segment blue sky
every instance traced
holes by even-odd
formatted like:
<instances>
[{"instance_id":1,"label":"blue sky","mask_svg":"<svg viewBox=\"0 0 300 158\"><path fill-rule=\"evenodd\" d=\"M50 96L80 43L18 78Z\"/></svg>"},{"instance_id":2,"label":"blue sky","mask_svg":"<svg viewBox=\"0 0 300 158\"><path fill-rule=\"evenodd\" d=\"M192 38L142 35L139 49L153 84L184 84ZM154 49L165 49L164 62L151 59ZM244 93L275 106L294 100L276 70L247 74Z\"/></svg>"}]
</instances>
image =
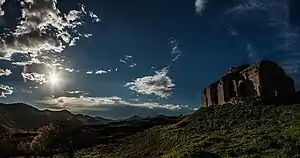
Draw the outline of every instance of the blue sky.
<instances>
[{"instance_id":1,"label":"blue sky","mask_svg":"<svg viewBox=\"0 0 300 158\"><path fill-rule=\"evenodd\" d=\"M0 18L1 39L0 48L0 100L7 103L16 102L24 102L42 109L47 108L54 110L66 109L76 113L81 113L112 118L125 118L133 115L150 116L162 114L169 115L187 114L200 107L200 91L227 71L229 67L245 63L251 63L261 59L268 59L278 62L295 80L298 85L299 53L299 8L300 4L296 1L278 0L267 0L263 2L259 0L232 0L224 2L217 0L146 0L134 1L105 0L81 1L61 0L56 3L52 0L35 0L31 2L25 0L22 4L17 1L0 2L2 10Z\"/></svg>"}]
</instances>

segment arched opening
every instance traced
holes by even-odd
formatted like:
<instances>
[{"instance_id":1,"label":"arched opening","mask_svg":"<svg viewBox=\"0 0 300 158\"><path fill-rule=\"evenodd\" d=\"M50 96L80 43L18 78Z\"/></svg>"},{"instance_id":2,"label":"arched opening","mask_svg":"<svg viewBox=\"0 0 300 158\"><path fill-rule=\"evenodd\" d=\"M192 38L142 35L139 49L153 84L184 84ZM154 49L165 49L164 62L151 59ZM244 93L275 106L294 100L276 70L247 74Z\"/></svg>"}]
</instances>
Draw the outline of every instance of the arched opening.
<instances>
[{"instance_id":1,"label":"arched opening","mask_svg":"<svg viewBox=\"0 0 300 158\"><path fill-rule=\"evenodd\" d=\"M233 98L236 97L235 89L234 86L234 82L236 81L233 80L231 81L230 81L228 86L229 98Z\"/></svg>"},{"instance_id":2,"label":"arched opening","mask_svg":"<svg viewBox=\"0 0 300 158\"><path fill-rule=\"evenodd\" d=\"M247 80L240 82L240 83L238 87L238 95L241 97L252 97L257 95L257 93L254 86L253 82L249 80Z\"/></svg>"},{"instance_id":3,"label":"arched opening","mask_svg":"<svg viewBox=\"0 0 300 158\"><path fill-rule=\"evenodd\" d=\"M244 97L249 96L247 89L247 86L245 81L244 81L240 82L240 83L238 87L238 94L240 97Z\"/></svg>"}]
</instances>

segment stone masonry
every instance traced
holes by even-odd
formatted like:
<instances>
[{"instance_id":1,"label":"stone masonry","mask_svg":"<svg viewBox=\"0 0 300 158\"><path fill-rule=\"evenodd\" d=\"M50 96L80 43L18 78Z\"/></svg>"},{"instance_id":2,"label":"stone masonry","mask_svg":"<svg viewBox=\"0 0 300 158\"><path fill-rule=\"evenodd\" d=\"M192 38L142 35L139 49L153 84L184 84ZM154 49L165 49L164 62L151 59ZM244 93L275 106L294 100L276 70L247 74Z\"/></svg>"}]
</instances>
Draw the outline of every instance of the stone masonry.
<instances>
[{"instance_id":1,"label":"stone masonry","mask_svg":"<svg viewBox=\"0 0 300 158\"><path fill-rule=\"evenodd\" d=\"M220 105L230 101L230 99L238 97L257 97L257 96L265 98L272 97L276 96L286 98L296 93L294 85L294 81L291 77L287 76L282 68L277 64L271 61L266 60L262 60L252 65L246 64L236 67L230 68L226 74L218 80L210 85L202 91L202 103L203 107L207 107L211 105Z\"/></svg>"}]
</instances>

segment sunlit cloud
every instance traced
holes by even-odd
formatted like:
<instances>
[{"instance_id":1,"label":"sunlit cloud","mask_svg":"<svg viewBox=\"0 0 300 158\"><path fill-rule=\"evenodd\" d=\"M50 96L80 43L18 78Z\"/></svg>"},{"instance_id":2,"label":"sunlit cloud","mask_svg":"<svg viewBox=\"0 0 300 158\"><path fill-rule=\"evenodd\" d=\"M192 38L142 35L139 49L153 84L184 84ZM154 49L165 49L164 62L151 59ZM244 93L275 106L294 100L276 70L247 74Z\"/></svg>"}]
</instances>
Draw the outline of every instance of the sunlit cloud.
<instances>
[{"instance_id":1,"label":"sunlit cloud","mask_svg":"<svg viewBox=\"0 0 300 158\"><path fill-rule=\"evenodd\" d=\"M8 76L12 74L11 70L7 69L0 69L0 76Z\"/></svg>"},{"instance_id":2,"label":"sunlit cloud","mask_svg":"<svg viewBox=\"0 0 300 158\"><path fill-rule=\"evenodd\" d=\"M42 74L34 72L30 73L21 73L21 74L24 79L24 81L28 81L27 80L35 82L41 84L47 83L46 74Z\"/></svg>"},{"instance_id":3,"label":"sunlit cloud","mask_svg":"<svg viewBox=\"0 0 300 158\"><path fill-rule=\"evenodd\" d=\"M12 95L13 93L13 87L7 86L9 85L4 85L0 84L0 98L5 98L9 95Z\"/></svg>"},{"instance_id":4,"label":"sunlit cloud","mask_svg":"<svg viewBox=\"0 0 300 158\"><path fill-rule=\"evenodd\" d=\"M7 0L0 0L0 16L3 16L5 13L2 7L3 5L6 1Z\"/></svg>"},{"instance_id":5,"label":"sunlit cloud","mask_svg":"<svg viewBox=\"0 0 300 158\"><path fill-rule=\"evenodd\" d=\"M99 70L94 73L96 74L104 74L109 73L107 71L103 70Z\"/></svg>"},{"instance_id":6,"label":"sunlit cloud","mask_svg":"<svg viewBox=\"0 0 300 158\"><path fill-rule=\"evenodd\" d=\"M66 68L65 71L70 72L70 73L74 72L74 69Z\"/></svg>"},{"instance_id":7,"label":"sunlit cloud","mask_svg":"<svg viewBox=\"0 0 300 158\"><path fill-rule=\"evenodd\" d=\"M137 92L135 93L150 95L155 95L159 97L164 99L169 98L172 94L172 90L175 86L175 85L172 80L168 75L169 69L172 65L175 62L181 57L182 53L178 42L174 37L170 37L168 43L171 47L171 56L172 54L171 64L163 69L157 71L156 70L154 75L150 76L139 77L131 82L126 83L124 86L129 88L131 90ZM135 63L134 65L130 65L130 67L135 67L136 65ZM150 69L152 70L155 68L153 67Z\"/></svg>"},{"instance_id":8,"label":"sunlit cloud","mask_svg":"<svg viewBox=\"0 0 300 158\"><path fill-rule=\"evenodd\" d=\"M110 73L114 71L116 72L120 69L116 68L113 68L115 69L100 70L92 71L87 71L86 74L90 75L94 74L95 75L99 75L106 74Z\"/></svg>"},{"instance_id":9,"label":"sunlit cloud","mask_svg":"<svg viewBox=\"0 0 300 158\"><path fill-rule=\"evenodd\" d=\"M168 69L166 68L159 71L156 71L154 75L152 76L147 76L138 78L131 82L129 82L123 86L128 87L129 87L130 90L137 92L137 93L150 95L151 94L158 96L162 98L167 98L171 96L172 94L172 89L175 85L172 81L172 80L168 75L167 77L168 71Z\"/></svg>"},{"instance_id":10,"label":"sunlit cloud","mask_svg":"<svg viewBox=\"0 0 300 158\"><path fill-rule=\"evenodd\" d=\"M69 46L75 46L76 45L76 41L80 39L80 37L75 37L70 41Z\"/></svg>"},{"instance_id":11,"label":"sunlit cloud","mask_svg":"<svg viewBox=\"0 0 300 158\"><path fill-rule=\"evenodd\" d=\"M100 20L98 16L94 13L86 10L85 6L81 5L80 9L76 10L71 10L63 15L57 7L57 0L28 0L26 1L18 1L21 6L21 17L18 18L19 21L14 30L7 33L0 37L0 55L1 59L12 61L12 64L22 66L34 63L41 63L51 67L54 67L64 61L58 53L63 51L68 45L75 45L77 40L82 36L90 38L91 34L81 33L77 31L78 27L84 24L83 17L89 17L94 22L99 22ZM28 55L28 60L24 61L13 61L12 56L17 53ZM0 8L5 1L1 0L0 3ZM0 15L5 14L1 8Z\"/></svg>"},{"instance_id":12,"label":"sunlit cloud","mask_svg":"<svg viewBox=\"0 0 300 158\"><path fill-rule=\"evenodd\" d=\"M142 107L151 109L158 108L166 109L171 110L180 110L186 108L188 108L188 105L184 105L164 104L160 104L156 102L147 102L133 103L126 101L119 97L114 96L112 97L87 97L81 96L79 97L67 97L49 98L45 98L45 100L37 101L37 102L42 104L55 106L57 108L67 108L71 109L78 108L100 108L107 105L112 106L117 106L121 105L130 106Z\"/></svg>"},{"instance_id":13,"label":"sunlit cloud","mask_svg":"<svg viewBox=\"0 0 300 158\"><path fill-rule=\"evenodd\" d=\"M53 98L48 97L36 102L39 106L48 109L53 109L58 110L65 109L70 111L74 113L83 113L88 114L94 116L98 116L110 118L115 119L124 119L129 117L135 114L140 116L149 117L147 116L168 115L176 115L187 114L193 112L193 109L187 105L177 104L170 104L166 103L166 104L161 103L152 101L145 102L139 101L127 101L120 97L115 96L109 97L86 97L88 96L70 97L63 96L59 97Z\"/></svg>"},{"instance_id":14,"label":"sunlit cloud","mask_svg":"<svg viewBox=\"0 0 300 158\"><path fill-rule=\"evenodd\" d=\"M23 61L21 62L14 62L10 63L13 65L22 66L28 65L32 65L34 63L31 61Z\"/></svg>"},{"instance_id":15,"label":"sunlit cloud","mask_svg":"<svg viewBox=\"0 0 300 158\"><path fill-rule=\"evenodd\" d=\"M89 75L93 74L93 71L88 71L85 73Z\"/></svg>"},{"instance_id":16,"label":"sunlit cloud","mask_svg":"<svg viewBox=\"0 0 300 158\"><path fill-rule=\"evenodd\" d=\"M84 96L88 94L90 94L84 91L76 90L74 91L67 91L68 94L75 95Z\"/></svg>"}]
</instances>

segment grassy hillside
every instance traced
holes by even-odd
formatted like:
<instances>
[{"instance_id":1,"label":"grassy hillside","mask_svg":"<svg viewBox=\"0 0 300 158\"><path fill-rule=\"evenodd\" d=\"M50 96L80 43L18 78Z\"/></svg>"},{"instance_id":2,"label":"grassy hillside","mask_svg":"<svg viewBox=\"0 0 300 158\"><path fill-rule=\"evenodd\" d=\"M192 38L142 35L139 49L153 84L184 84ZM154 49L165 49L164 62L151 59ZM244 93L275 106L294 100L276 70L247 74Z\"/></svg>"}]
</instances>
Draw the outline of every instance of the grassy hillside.
<instances>
[{"instance_id":1,"label":"grassy hillside","mask_svg":"<svg viewBox=\"0 0 300 158\"><path fill-rule=\"evenodd\" d=\"M256 103L247 103L247 104L216 106L206 109L202 108L193 114L187 117L178 123L172 125L158 126L145 131L123 139L114 144L102 145L89 149L78 151L77 157L126 157L130 158L147 157L162 157L166 158L177 157L266 157L296 157L298 153L300 154L300 105L263 105Z\"/></svg>"}]
</instances>

